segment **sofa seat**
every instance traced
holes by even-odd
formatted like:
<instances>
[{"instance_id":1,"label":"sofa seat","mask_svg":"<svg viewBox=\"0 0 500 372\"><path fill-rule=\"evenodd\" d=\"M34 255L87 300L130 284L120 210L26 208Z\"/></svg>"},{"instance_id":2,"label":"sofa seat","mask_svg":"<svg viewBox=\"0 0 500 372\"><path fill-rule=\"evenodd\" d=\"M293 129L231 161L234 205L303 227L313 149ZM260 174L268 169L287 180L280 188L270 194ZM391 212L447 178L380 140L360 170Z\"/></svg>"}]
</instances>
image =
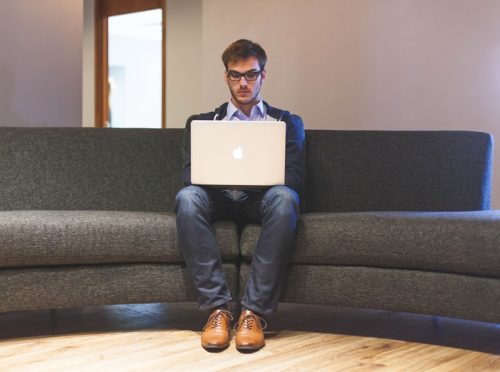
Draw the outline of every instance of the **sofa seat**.
<instances>
[{"instance_id":1,"label":"sofa seat","mask_svg":"<svg viewBox=\"0 0 500 372\"><path fill-rule=\"evenodd\" d=\"M303 214L299 220L296 244L291 263L297 264L357 266L443 272L492 277L500 277L500 211L487 211L457 212L367 212L345 213L317 213ZM241 242L242 255L247 262L251 257L261 228L256 225L249 225L243 231Z\"/></svg>"},{"instance_id":2,"label":"sofa seat","mask_svg":"<svg viewBox=\"0 0 500 372\"><path fill-rule=\"evenodd\" d=\"M0 211L0 268L60 265L117 264L136 263L183 263L184 261L177 247L175 213L106 211ZM237 228L233 222L219 222L214 224L217 239L220 245L222 258L225 262L236 260L239 254Z\"/></svg>"}]
</instances>

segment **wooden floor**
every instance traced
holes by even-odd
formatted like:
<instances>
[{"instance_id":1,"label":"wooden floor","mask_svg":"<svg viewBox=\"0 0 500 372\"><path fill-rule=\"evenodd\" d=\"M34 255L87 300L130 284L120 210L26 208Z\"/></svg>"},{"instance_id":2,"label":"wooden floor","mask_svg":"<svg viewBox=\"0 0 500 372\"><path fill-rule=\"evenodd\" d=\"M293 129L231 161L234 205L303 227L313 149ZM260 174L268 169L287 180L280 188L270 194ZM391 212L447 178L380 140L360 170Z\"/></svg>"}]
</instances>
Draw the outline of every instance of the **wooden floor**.
<instances>
[{"instance_id":1,"label":"wooden floor","mask_svg":"<svg viewBox=\"0 0 500 372\"><path fill-rule=\"evenodd\" d=\"M122 305L51 311L24 312L0 314L0 371L55 371L104 370L108 371L205 370L271 371L290 370L369 371L378 370L401 371L500 371L500 325L398 313L329 307L282 304L279 312L268 318L269 324L265 348L255 353L243 354L236 351L233 342L227 350L217 353L209 353L200 347L200 331L205 321L205 314L197 311L195 304L174 304Z\"/></svg>"}]
</instances>

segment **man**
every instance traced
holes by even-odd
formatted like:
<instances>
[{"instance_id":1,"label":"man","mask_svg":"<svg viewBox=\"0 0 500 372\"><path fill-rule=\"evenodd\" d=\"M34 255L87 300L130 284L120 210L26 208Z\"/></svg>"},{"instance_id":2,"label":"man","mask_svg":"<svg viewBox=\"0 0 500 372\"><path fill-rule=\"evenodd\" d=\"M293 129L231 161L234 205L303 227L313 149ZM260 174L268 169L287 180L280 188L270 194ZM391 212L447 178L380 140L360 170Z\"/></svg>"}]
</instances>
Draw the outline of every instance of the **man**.
<instances>
[{"instance_id":1,"label":"man","mask_svg":"<svg viewBox=\"0 0 500 372\"><path fill-rule=\"evenodd\" d=\"M234 219L241 223L257 222L263 225L255 250L247 285L241 301L242 309L236 328L236 346L238 350L258 350L265 345L263 330L265 322L261 317L276 310L285 277L287 263L294 243L296 226L300 208L300 197L303 188L305 168L304 128L300 117L270 106L261 100L260 90L266 77L265 65L268 58L261 46L243 38L229 45L223 53L222 58L226 70L224 78L231 95L231 100L218 108L213 112L192 116L188 120L186 126L184 171L183 180L186 186L176 195L176 204L178 243L199 296L199 308L210 312L209 319L203 330L201 340L203 348L217 350L226 348L230 342L230 323L233 318L228 309L228 304L232 299L225 281L219 249L210 225L215 220ZM240 190L220 189L192 185L190 179L190 125L192 120L223 120L280 120L286 122L286 158L285 185L261 189Z\"/></svg>"}]
</instances>

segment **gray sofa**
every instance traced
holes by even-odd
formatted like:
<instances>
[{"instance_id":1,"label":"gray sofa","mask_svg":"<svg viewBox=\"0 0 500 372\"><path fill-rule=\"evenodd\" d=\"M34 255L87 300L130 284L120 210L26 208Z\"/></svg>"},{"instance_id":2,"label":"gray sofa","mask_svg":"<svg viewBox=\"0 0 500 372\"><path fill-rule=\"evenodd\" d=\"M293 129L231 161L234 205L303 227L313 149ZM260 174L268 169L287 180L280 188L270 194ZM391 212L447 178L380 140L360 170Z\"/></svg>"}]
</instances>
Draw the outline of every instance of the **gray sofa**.
<instances>
[{"instance_id":1,"label":"gray sofa","mask_svg":"<svg viewBox=\"0 0 500 372\"><path fill-rule=\"evenodd\" d=\"M473 132L309 131L307 135L307 170L306 189L294 252L281 301L314 304L325 304L402 311L500 323L500 213L490 210L492 139L488 134ZM181 187L181 155L182 129L0 128L0 312L126 303L194 301L196 297L177 247L173 205L175 194ZM245 282L253 249L260 229L257 225L245 226L240 235L233 221L214 222L231 291L237 296Z\"/></svg>"}]
</instances>

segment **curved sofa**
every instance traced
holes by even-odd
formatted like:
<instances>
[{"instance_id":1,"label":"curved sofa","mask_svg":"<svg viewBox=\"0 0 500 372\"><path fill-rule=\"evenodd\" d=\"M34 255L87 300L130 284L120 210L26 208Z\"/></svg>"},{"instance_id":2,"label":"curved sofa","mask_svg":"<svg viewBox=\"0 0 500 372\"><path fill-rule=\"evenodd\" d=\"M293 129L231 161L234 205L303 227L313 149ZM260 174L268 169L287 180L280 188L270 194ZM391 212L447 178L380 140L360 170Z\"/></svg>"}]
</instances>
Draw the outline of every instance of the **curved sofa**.
<instances>
[{"instance_id":1,"label":"curved sofa","mask_svg":"<svg viewBox=\"0 0 500 372\"><path fill-rule=\"evenodd\" d=\"M306 190L294 253L291 259L282 301L315 304L325 304L412 312L500 323L500 212L490 210L492 138L486 133L449 131L336 131L308 130ZM0 128L0 308L0 312L125 303L192 301L196 298L176 243L174 196L181 187L181 149L183 129ZM231 291L236 297L246 278L260 226L246 225L240 233L232 221L218 221L214 225Z\"/></svg>"}]
</instances>

